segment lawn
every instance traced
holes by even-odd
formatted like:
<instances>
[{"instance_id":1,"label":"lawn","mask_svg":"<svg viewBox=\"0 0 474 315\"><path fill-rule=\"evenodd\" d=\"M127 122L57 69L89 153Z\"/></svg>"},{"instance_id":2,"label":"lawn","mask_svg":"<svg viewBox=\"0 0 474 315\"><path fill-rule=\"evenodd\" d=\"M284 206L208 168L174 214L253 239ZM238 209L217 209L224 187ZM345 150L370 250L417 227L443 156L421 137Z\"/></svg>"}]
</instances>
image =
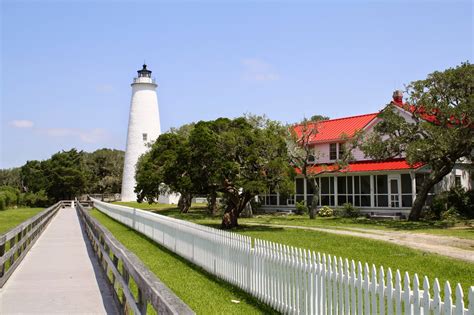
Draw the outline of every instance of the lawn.
<instances>
[{"instance_id":1,"label":"lawn","mask_svg":"<svg viewBox=\"0 0 474 315\"><path fill-rule=\"evenodd\" d=\"M9 209L0 211L0 234L4 233L18 225L22 222L44 210L43 208L18 208L16 209Z\"/></svg>"},{"instance_id":2,"label":"lawn","mask_svg":"<svg viewBox=\"0 0 474 315\"><path fill-rule=\"evenodd\" d=\"M443 285L445 280L449 280L451 284L461 283L465 291L474 284L474 264L393 244L380 241L308 230L304 231L281 227L255 226L245 225L245 222L272 223L286 222L291 225L308 225L313 222L321 222L322 227L331 227L344 228L348 222L353 221L349 219L322 219L310 220L305 218L293 216L289 217L269 216L263 216L258 218L246 219L240 219L241 226L234 231L256 238L264 239L346 258L352 259L356 261L366 262L394 270L398 269L402 272L408 271L412 277L416 273L420 276L428 276L432 282L437 277ZM177 209L166 205L155 206L148 209L158 213L218 228L220 224L220 217L209 217L202 207L194 208L187 214L180 214ZM379 225L363 223L359 224L356 222L349 226L357 227L366 226L375 228ZM404 230L412 231L406 227L412 222L403 222L407 225ZM395 227L383 226L381 228L389 229ZM142 205L134 203L137 208ZM276 221L271 221L272 217Z\"/></svg>"},{"instance_id":3,"label":"lawn","mask_svg":"<svg viewBox=\"0 0 474 315\"><path fill-rule=\"evenodd\" d=\"M433 234L445 236L451 236L468 239L474 239L474 220L460 222L453 226L448 225L446 222L436 221L429 221L411 222L403 220L372 220L361 217L357 219L335 217L327 218L318 218L314 220L310 220L308 216L288 215L272 215L256 215L252 218L243 218L239 219L240 224L249 223L286 225L316 227L321 228L344 229L358 228L371 229L414 232ZM174 205L154 204L150 205L145 203L130 202L124 203L120 202L119 204L152 211L157 213L195 222L201 224L218 224L220 221L220 217L210 217L205 211L205 205L199 204L192 207L190 213L182 215Z\"/></svg>"},{"instance_id":4,"label":"lawn","mask_svg":"<svg viewBox=\"0 0 474 315\"><path fill-rule=\"evenodd\" d=\"M144 236L127 227L96 210L92 210L91 215L97 219L125 246L137 255L152 272L198 314L272 314L272 310L241 290L218 279L196 266L190 263ZM239 301L239 303L232 302L232 300Z\"/></svg>"}]
</instances>

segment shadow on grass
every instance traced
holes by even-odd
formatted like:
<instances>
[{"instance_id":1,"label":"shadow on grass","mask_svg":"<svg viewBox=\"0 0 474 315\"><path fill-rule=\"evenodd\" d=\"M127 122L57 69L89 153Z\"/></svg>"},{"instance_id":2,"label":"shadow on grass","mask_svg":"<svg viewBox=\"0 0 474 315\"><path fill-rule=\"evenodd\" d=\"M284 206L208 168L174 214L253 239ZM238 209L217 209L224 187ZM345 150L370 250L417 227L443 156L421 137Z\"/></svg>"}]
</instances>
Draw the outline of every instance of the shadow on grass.
<instances>
[{"instance_id":1,"label":"shadow on grass","mask_svg":"<svg viewBox=\"0 0 474 315\"><path fill-rule=\"evenodd\" d=\"M355 219L351 221L354 223L369 225L382 226L392 229L397 230L412 230L435 229L445 229L455 227L456 223L452 221L418 221L392 220L377 220L362 218L364 219ZM474 228L470 225L466 225L461 228L474 233Z\"/></svg>"},{"instance_id":2,"label":"shadow on grass","mask_svg":"<svg viewBox=\"0 0 474 315\"><path fill-rule=\"evenodd\" d=\"M245 301L246 303L255 307L262 311L262 313L267 314L280 314L267 305L259 301L251 295L243 290L213 275L202 268L200 266L196 265L175 253L166 248L145 235L140 233L116 220L112 218L107 216L111 220L125 228L127 232L132 233L136 235L142 239L149 242L161 250L175 259L179 261L188 267L196 271L202 275L207 279L217 284L221 288L228 291L232 292L241 301ZM157 213L161 213L158 210Z\"/></svg>"},{"instance_id":3,"label":"shadow on grass","mask_svg":"<svg viewBox=\"0 0 474 315\"><path fill-rule=\"evenodd\" d=\"M278 227L274 226L262 225L250 225L242 224L230 230L225 230L225 231L238 233L241 232L278 232L284 230L285 228L284 226ZM210 227L217 229L221 229L221 224L213 223L204 223L206 224L202 224L202 225Z\"/></svg>"}]
</instances>

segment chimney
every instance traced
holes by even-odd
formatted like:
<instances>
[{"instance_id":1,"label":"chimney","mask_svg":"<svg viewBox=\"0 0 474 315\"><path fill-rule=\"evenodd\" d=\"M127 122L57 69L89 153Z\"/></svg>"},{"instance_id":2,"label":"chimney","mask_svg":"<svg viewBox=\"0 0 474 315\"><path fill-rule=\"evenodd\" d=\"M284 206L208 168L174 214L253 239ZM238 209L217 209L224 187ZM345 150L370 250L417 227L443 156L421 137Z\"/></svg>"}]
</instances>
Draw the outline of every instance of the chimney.
<instances>
[{"instance_id":1,"label":"chimney","mask_svg":"<svg viewBox=\"0 0 474 315\"><path fill-rule=\"evenodd\" d=\"M393 102L397 104L403 105L403 92L400 90L395 90L393 93Z\"/></svg>"}]
</instances>

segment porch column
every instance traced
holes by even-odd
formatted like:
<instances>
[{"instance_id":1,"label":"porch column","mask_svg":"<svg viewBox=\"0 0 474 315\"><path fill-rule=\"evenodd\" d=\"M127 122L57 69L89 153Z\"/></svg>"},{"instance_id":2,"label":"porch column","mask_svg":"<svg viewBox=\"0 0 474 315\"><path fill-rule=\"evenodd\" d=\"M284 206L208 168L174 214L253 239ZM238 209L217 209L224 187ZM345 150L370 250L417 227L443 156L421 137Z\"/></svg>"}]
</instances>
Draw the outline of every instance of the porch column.
<instances>
[{"instance_id":1,"label":"porch column","mask_svg":"<svg viewBox=\"0 0 474 315\"><path fill-rule=\"evenodd\" d=\"M277 206L281 205L280 204L280 197L279 199L280 195L279 197L279 192L277 192Z\"/></svg>"},{"instance_id":2,"label":"porch column","mask_svg":"<svg viewBox=\"0 0 474 315\"><path fill-rule=\"evenodd\" d=\"M371 208L374 208L375 206L375 184L374 175L370 175L370 196Z\"/></svg>"},{"instance_id":3,"label":"porch column","mask_svg":"<svg viewBox=\"0 0 474 315\"><path fill-rule=\"evenodd\" d=\"M416 198L416 177L414 172L410 172L411 183L412 191L412 202L414 202Z\"/></svg>"},{"instance_id":4,"label":"porch column","mask_svg":"<svg viewBox=\"0 0 474 315\"><path fill-rule=\"evenodd\" d=\"M333 186L334 192L334 206L338 206L338 198L337 183L338 177L336 176L332 177L334 178L334 188Z\"/></svg>"}]
</instances>

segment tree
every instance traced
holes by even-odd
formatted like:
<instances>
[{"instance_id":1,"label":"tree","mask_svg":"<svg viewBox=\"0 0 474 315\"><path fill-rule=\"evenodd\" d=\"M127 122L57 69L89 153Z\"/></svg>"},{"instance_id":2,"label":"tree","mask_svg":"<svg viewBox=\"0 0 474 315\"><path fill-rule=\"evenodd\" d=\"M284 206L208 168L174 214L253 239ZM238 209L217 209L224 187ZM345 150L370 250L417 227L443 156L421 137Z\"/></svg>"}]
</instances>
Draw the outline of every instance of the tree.
<instances>
[{"instance_id":1,"label":"tree","mask_svg":"<svg viewBox=\"0 0 474 315\"><path fill-rule=\"evenodd\" d=\"M55 201L71 199L84 192L86 187L86 173L84 169L84 152L71 149L72 150L59 152L53 155L50 160L46 160L44 168L44 173L47 179L46 191L49 197L53 198Z\"/></svg>"},{"instance_id":2,"label":"tree","mask_svg":"<svg viewBox=\"0 0 474 315\"><path fill-rule=\"evenodd\" d=\"M153 145L150 151L140 157L137 167L136 178L137 183L135 191L138 195L138 201L141 202L145 200L151 204L157 200L161 194L170 193L180 193L180 199L178 205L182 213L187 213L191 205L191 201L196 189L194 184L190 176L190 153L187 138L181 134L177 133L166 133L159 136Z\"/></svg>"},{"instance_id":3,"label":"tree","mask_svg":"<svg viewBox=\"0 0 474 315\"><path fill-rule=\"evenodd\" d=\"M46 177L45 170L46 161L41 161L33 160L31 161L27 161L27 163L21 167L20 173L22 184L22 190L26 192L33 192L31 193L42 191L40 190L45 190L48 185L48 181Z\"/></svg>"},{"instance_id":4,"label":"tree","mask_svg":"<svg viewBox=\"0 0 474 315\"><path fill-rule=\"evenodd\" d=\"M423 182L411 209L409 220L418 220L420 216L430 190L446 176L450 173L458 160L464 158L472 161L474 138L474 66L467 62L456 67L448 69L442 72L432 72L426 79L412 82L407 88L406 92L410 101L406 104L390 104L378 115L383 120L374 127L374 133L360 146L367 156L378 159L383 159L405 155L408 162L413 165L419 163L425 164L432 170ZM408 121L398 115L392 106L400 106L411 115L412 121Z\"/></svg>"},{"instance_id":5,"label":"tree","mask_svg":"<svg viewBox=\"0 0 474 315\"><path fill-rule=\"evenodd\" d=\"M313 115L312 117L311 115L310 121L315 121L313 122L328 120L330 119L330 117L322 115Z\"/></svg>"},{"instance_id":6,"label":"tree","mask_svg":"<svg viewBox=\"0 0 474 315\"><path fill-rule=\"evenodd\" d=\"M194 157L202 157L198 166L198 174L207 174L207 183L202 187L212 187L223 194L225 202L225 208L221 226L226 229L238 226L238 217L247 206L250 200L270 189L283 192L291 190L293 170L289 163L284 135L285 130L280 124L263 118L256 125L249 119L242 117L233 120L222 118L209 122L201 122L197 123L190 137L191 150Z\"/></svg>"},{"instance_id":7,"label":"tree","mask_svg":"<svg viewBox=\"0 0 474 315\"><path fill-rule=\"evenodd\" d=\"M14 187L21 190L22 189L21 178L21 169L18 167L14 168L6 169L0 169L0 186L9 186Z\"/></svg>"},{"instance_id":8,"label":"tree","mask_svg":"<svg viewBox=\"0 0 474 315\"><path fill-rule=\"evenodd\" d=\"M87 191L91 193L118 193L121 189L124 160L124 152L120 150L106 149L104 148L93 152L84 154L84 160L85 170L87 174L87 179L88 183L87 187Z\"/></svg>"},{"instance_id":9,"label":"tree","mask_svg":"<svg viewBox=\"0 0 474 315\"><path fill-rule=\"evenodd\" d=\"M314 115L311 121L305 120L301 123L295 126L288 126L289 132L287 138L288 154L292 165L299 171L302 176L310 186L313 193L312 203L309 207L309 215L310 219L315 219L319 200L319 188L316 179L320 174L328 169L324 164L317 169L320 171L315 171L314 164L322 164L317 162L321 156L320 152L315 151L313 141L319 132L318 127L318 123L326 119L326 117L319 115ZM343 156L336 162L336 169L342 169L347 166L348 161L352 158L352 152L359 142L361 132L357 132L350 137L342 133L341 138L345 143L345 148Z\"/></svg>"}]
</instances>

